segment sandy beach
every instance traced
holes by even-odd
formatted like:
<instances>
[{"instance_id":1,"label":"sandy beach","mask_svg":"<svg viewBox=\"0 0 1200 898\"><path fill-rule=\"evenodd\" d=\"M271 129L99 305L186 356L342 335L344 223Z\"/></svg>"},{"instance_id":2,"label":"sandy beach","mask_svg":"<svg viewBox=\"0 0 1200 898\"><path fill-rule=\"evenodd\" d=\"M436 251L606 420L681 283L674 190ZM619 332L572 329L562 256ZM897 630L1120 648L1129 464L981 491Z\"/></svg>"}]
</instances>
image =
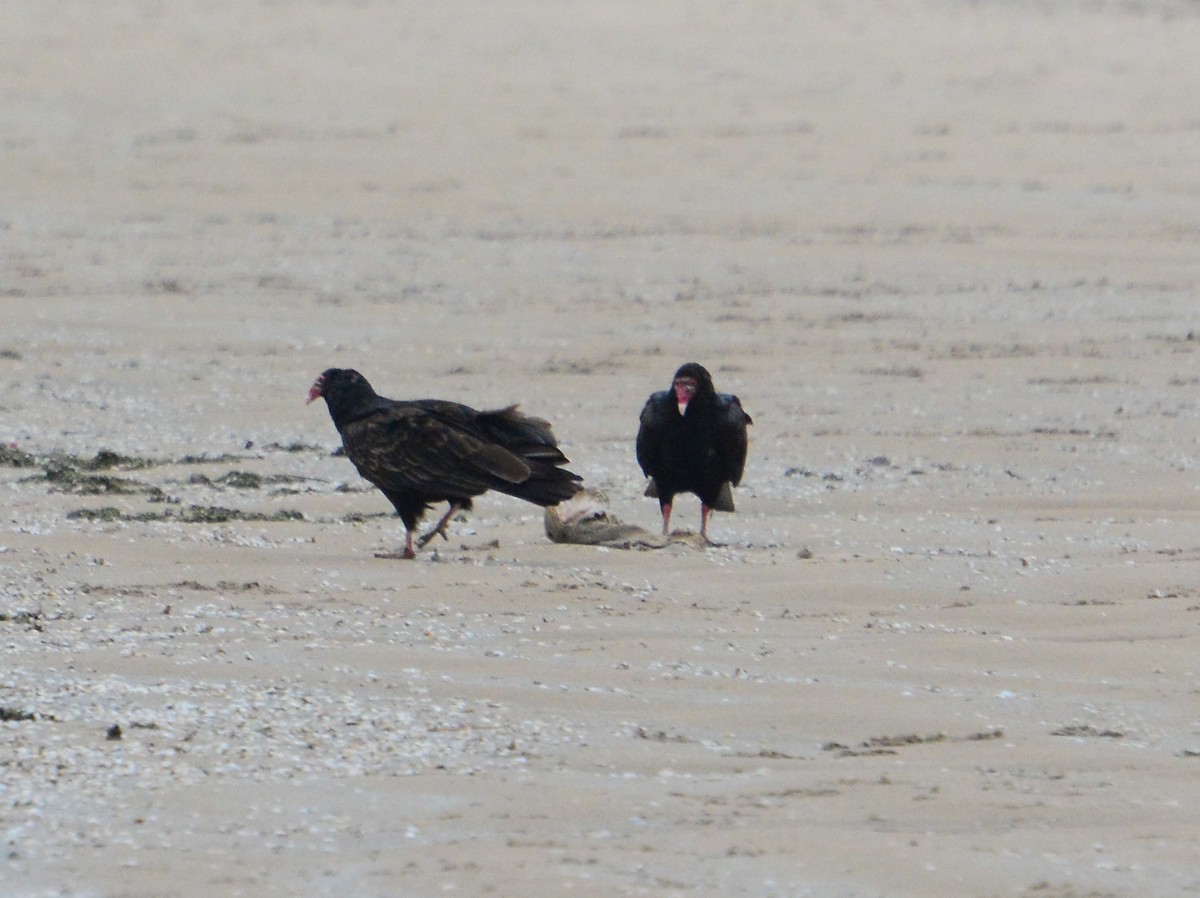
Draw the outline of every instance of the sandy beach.
<instances>
[{"instance_id":1,"label":"sandy beach","mask_svg":"<svg viewBox=\"0 0 1200 898\"><path fill-rule=\"evenodd\" d=\"M1141 898L1200 894L1200 260L1200 5L1182 0L844 3L387 3L370 0L182 4L60 1L7 5L0 35L0 488L6 498L0 518L0 891L15 898L198 898L212 896L812 896L816 898ZM683 361L701 361L755 419L736 513L713 515L712 543L645 550L551 543L539 507L491 493L411 562L376 558L403 544L403 525L344 457L324 403L304 404L312 379L330 365L360 369L384 395L520 408L551 422L571 465L623 521L655 531L660 515L632 453L639 408ZM672 524L697 530L698 500L679 498Z\"/></svg>"}]
</instances>

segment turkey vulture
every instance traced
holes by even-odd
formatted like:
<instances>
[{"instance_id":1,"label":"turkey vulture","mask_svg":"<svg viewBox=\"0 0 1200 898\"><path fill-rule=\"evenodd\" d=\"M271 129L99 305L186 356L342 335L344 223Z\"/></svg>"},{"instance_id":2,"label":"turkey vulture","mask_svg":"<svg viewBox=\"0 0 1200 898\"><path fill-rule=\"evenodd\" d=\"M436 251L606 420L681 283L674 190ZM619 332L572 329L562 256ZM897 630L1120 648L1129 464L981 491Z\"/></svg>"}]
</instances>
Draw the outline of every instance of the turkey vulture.
<instances>
[{"instance_id":1,"label":"turkey vulture","mask_svg":"<svg viewBox=\"0 0 1200 898\"><path fill-rule=\"evenodd\" d=\"M347 455L362 476L379 488L393 505L407 528L405 547L398 557L414 559L413 531L431 504L446 500L450 509L417 543L423 547L436 533L446 538L446 524L457 511L472 509L472 499L491 488L544 507L571 497L579 489L581 477L559 466L569 461L559 449L549 423L517 412L517 406L483 412L458 403L433 399L402 401L380 397L363 376L355 370L331 368L321 373L309 391L308 402L323 396Z\"/></svg>"},{"instance_id":2,"label":"turkey vulture","mask_svg":"<svg viewBox=\"0 0 1200 898\"><path fill-rule=\"evenodd\" d=\"M636 456L643 473L651 478L644 495L658 497L663 521L663 533L667 535L674 496L686 492L694 493L701 501L701 536L707 540L707 521L712 510L734 511L731 486L739 483L743 473L748 446L747 427L752 421L735 395L716 393L710 373L698 363L687 363L676 370L671 389L653 393L642 408L636 443Z\"/></svg>"}]
</instances>

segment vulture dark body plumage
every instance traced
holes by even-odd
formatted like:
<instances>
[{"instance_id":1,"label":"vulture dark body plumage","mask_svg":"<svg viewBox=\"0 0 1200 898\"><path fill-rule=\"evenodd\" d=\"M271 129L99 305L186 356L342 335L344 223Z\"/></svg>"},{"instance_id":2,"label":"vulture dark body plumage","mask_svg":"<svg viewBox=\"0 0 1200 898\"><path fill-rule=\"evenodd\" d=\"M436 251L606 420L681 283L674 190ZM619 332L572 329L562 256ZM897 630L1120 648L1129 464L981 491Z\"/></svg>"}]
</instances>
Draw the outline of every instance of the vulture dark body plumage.
<instances>
[{"instance_id":1,"label":"vulture dark body plumage","mask_svg":"<svg viewBox=\"0 0 1200 898\"><path fill-rule=\"evenodd\" d=\"M418 542L422 546L436 533L445 537L445 525L458 510L471 510L472 498L492 489L541 506L556 505L579 490L581 477L561 467L569 461L560 450L548 422L519 413L516 406L484 412L456 402L433 399L402 401L380 397L361 374L351 369L327 369L310 389L309 401L322 396L343 442L345 453L362 476L381 490L393 505L406 527L406 545L401 557L413 558L413 531L431 505L445 500L451 507L435 527Z\"/></svg>"},{"instance_id":2,"label":"vulture dark body plumage","mask_svg":"<svg viewBox=\"0 0 1200 898\"><path fill-rule=\"evenodd\" d=\"M716 392L709 372L699 364L689 363L677 369L670 389L652 393L642 409L636 443L636 456L643 473L651 478L645 495L658 497L663 518L663 532L667 534L674 496L680 493L693 493L701 500L701 535L707 538L707 521L711 510L734 511L731 487L739 484L743 474L748 446L747 426L753 422L734 395Z\"/></svg>"}]
</instances>

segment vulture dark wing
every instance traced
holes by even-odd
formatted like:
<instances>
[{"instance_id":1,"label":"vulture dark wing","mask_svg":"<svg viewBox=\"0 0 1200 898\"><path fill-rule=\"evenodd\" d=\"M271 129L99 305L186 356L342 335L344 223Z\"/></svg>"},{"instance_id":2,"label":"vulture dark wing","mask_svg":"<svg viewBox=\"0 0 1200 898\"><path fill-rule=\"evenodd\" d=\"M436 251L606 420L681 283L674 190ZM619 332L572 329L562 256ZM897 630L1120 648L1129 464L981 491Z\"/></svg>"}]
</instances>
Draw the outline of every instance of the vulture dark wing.
<instances>
[{"instance_id":1,"label":"vulture dark wing","mask_svg":"<svg viewBox=\"0 0 1200 898\"><path fill-rule=\"evenodd\" d=\"M730 394L717 394L717 412L714 431L714 438L719 456L724 459L728 480L735 486L740 483L744 470L748 447L747 425L752 424L752 419L743 409L738 398Z\"/></svg>"},{"instance_id":2,"label":"vulture dark wing","mask_svg":"<svg viewBox=\"0 0 1200 898\"><path fill-rule=\"evenodd\" d=\"M653 477L668 433L667 424L668 420L667 413L672 395L667 391L652 393L640 413L640 422L635 444L636 458L644 474Z\"/></svg>"},{"instance_id":3,"label":"vulture dark wing","mask_svg":"<svg viewBox=\"0 0 1200 898\"><path fill-rule=\"evenodd\" d=\"M385 490L412 491L439 496L473 496L495 486L497 479L517 484L529 476L530 469L522 459L476 434L469 426L459 426L455 415L432 414L418 403L394 403L346 426L343 436L347 454L365 478Z\"/></svg>"},{"instance_id":4,"label":"vulture dark wing","mask_svg":"<svg viewBox=\"0 0 1200 898\"><path fill-rule=\"evenodd\" d=\"M502 409L476 413L476 423L490 439L526 459L546 461L552 464L560 464L568 461L559 448L550 424L545 420L520 413L516 404Z\"/></svg>"}]
</instances>

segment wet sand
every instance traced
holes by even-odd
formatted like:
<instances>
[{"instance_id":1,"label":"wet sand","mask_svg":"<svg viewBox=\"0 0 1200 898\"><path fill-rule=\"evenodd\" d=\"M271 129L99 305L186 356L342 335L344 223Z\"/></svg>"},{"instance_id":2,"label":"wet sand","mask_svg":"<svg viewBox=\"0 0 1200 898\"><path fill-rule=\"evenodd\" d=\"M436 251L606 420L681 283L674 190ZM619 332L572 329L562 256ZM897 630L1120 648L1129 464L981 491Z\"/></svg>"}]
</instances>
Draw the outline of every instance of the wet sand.
<instances>
[{"instance_id":1,"label":"wet sand","mask_svg":"<svg viewBox=\"0 0 1200 898\"><path fill-rule=\"evenodd\" d=\"M1 246L0 585L3 883L13 896L723 895L954 898L1188 895L1200 890L1198 643L1200 619L1200 315L1196 301L1200 11L1192 4L912 2L855 6L516 3L407 5L335 2L13 6L0 33ZM572 465L624 521L654 531L659 516L632 455L640 404L685 360L702 361L755 419L737 513L713 516L714 546L628 550L550 543L538 508L492 494L410 563L375 558L401 545L404 528L343 457L325 408L303 403L312 378L329 365L359 368L385 395L521 407L552 422ZM682 498L672 523L695 530L700 508Z\"/></svg>"}]
</instances>

